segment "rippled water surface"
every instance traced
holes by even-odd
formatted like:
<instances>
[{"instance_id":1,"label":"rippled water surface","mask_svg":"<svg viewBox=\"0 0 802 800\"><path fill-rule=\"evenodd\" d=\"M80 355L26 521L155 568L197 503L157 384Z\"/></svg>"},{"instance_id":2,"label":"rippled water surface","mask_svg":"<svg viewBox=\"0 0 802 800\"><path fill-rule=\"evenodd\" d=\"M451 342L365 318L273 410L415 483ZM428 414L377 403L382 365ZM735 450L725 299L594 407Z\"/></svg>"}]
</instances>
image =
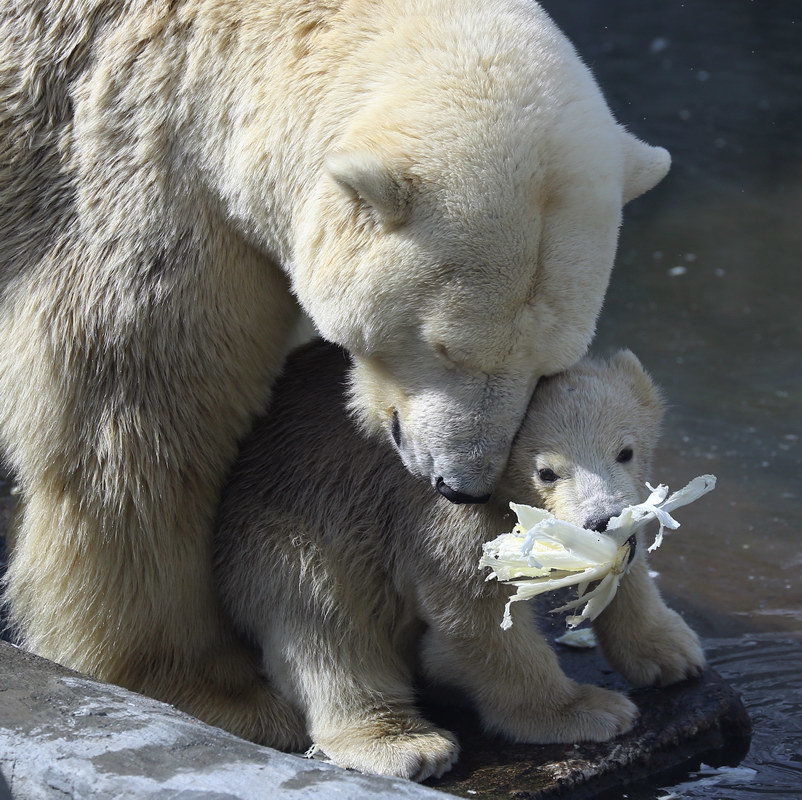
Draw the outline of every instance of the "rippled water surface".
<instances>
[{"instance_id":1,"label":"rippled water surface","mask_svg":"<svg viewBox=\"0 0 802 800\"><path fill-rule=\"evenodd\" d=\"M670 407L653 478L677 489L695 475L709 471L719 477L716 491L677 514L683 524L652 559L663 591L704 636L711 663L742 692L754 723L752 746L740 769L715 775L678 773L652 786L624 788L616 796L634 798L682 797L733 800L802 798L802 498L802 324L802 3L734 0L691 0L657 5L629 0L548 0L543 3L591 65L617 117L639 136L672 151L673 167L666 181L627 210L616 267L594 347L601 353L624 345L635 351L665 391Z\"/></svg>"},{"instance_id":2,"label":"rippled water surface","mask_svg":"<svg viewBox=\"0 0 802 800\"><path fill-rule=\"evenodd\" d=\"M734 759L732 753L712 753L705 757L702 764L694 763L648 782L605 793L598 800L681 800L685 797L689 800L797 800L802 797L802 669L802 642L797 638L791 638L772 633L756 633L730 638L706 638L705 645L712 665L742 694L754 726L748 754L742 760L740 752Z\"/></svg>"}]
</instances>

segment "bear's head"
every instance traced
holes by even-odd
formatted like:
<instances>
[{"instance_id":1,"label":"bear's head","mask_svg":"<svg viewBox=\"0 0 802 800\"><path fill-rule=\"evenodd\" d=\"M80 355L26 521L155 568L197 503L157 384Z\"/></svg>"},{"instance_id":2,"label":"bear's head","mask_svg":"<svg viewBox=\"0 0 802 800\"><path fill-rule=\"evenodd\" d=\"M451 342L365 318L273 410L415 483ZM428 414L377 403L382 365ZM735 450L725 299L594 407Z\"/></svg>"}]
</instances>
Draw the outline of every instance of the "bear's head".
<instances>
[{"instance_id":1,"label":"bear's head","mask_svg":"<svg viewBox=\"0 0 802 800\"><path fill-rule=\"evenodd\" d=\"M509 499L545 508L559 518L590 529L604 531L610 517L618 515L625 506L642 502L663 415L663 403L659 391L634 355L625 349L607 361L586 358L564 373L542 380L535 391L526 417L513 445L507 469L502 480L504 493Z\"/></svg>"},{"instance_id":2,"label":"bear's head","mask_svg":"<svg viewBox=\"0 0 802 800\"><path fill-rule=\"evenodd\" d=\"M432 483L453 502L481 502L494 489L538 378L566 369L583 356L592 337L613 263L623 204L660 181L670 166L668 152L642 143L615 123L594 81L565 41L545 53L534 52L531 30L521 38L511 25L495 40L477 27L481 40L465 45L456 58L449 52L449 29L415 42L416 62L402 63L388 50L386 71L375 70L368 77L361 109L325 159L322 174L312 190L296 240L294 290L322 336L345 347L355 359L352 383L353 405L365 427L393 440L407 469Z\"/></svg>"}]
</instances>

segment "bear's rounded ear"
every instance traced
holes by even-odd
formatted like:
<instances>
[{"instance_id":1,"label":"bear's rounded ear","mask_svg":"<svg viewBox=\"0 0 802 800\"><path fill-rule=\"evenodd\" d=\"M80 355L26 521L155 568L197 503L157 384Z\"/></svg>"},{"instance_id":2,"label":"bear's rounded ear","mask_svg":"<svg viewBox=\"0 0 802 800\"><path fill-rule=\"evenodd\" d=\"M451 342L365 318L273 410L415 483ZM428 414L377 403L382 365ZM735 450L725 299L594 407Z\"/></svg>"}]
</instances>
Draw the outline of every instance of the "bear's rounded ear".
<instances>
[{"instance_id":1,"label":"bear's rounded ear","mask_svg":"<svg viewBox=\"0 0 802 800\"><path fill-rule=\"evenodd\" d=\"M373 211L381 223L391 228L400 225L408 218L411 201L411 185L402 177L394 174L378 157L367 151L334 152L325 159L325 167L329 175L340 187L349 196L359 199Z\"/></svg>"},{"instance_id":2,"label":"bear's rounded ear","mask_svg":"<svg viewBox=\"0 0 802 800\"><path fill-rule=\"evenodd\" d=\"M610 360L610 364L621 370L629 380L638 401L644 406L655 409L661 415L664 407L662 394L633 352L628 349L623 349L616 353Z\"/></svg>"},{"instance_id":3,"label":"bear's rounded ear","mask_svg":"<svg viewBox=\"0 0 802 800\"><path fill-rule=\"evenodd\" d=\"M621 127L621 135L624 151L624 174L623 199L626 203L651 189L665 177L671 165L671 157L667 150L661 147L653 147L643 142Z\"/></svg>"}]
</instances>

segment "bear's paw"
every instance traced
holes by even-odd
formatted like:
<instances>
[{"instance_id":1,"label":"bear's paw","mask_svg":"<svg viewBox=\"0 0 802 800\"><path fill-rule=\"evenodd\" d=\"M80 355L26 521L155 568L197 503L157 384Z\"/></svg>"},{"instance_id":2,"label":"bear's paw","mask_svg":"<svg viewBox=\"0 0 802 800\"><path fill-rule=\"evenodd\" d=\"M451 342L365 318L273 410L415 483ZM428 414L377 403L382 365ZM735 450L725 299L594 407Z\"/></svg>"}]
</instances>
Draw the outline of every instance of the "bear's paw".
<instances>
[{"instance_id":1,"label":"bear's paw","mask_svg":"<svg viewBox=\"0 0 802 800\"><path fill-rule=\"evenodd\" d=\"M571 687L561 703L555 703L553 698L544 698L542 703L537 706L529 702L525 713L509 709L494 722L486 719L487 727L496 733L500 733L516 742L537 744L570 743L585 741L606 741L631 729L638 715L638 708L623 694L587 684L570 683Z\"/></svg>"},{"instance_id":2,"label":"bear's paw","mask_svg":"<svg viewBox=\"0 0 802 800\"><path fill-rule=\"evenodd\" d=\"M602 639L606 657L618 672L635 686L667 686L687 679L699 677L705 665L705 657L698 636L675 611L667 608L644 624L622 632L614 641Z\"/></svg>"},{"instance_id":3,"label":"bear's paw","mask_svg":"<svg viewBox=\"0 0 802 800\"><path fill-rule=\"evenodd\" d=\"M369 720L341 729L334 735L316 738L317 745L336 765L366 773L391 776L417 781L422 781L432 777L440 777L453 766L459 756L459 746L451 733L433 726L424 720L411 718L388 721L384 719Z\"/></svg>"}]
</instances>

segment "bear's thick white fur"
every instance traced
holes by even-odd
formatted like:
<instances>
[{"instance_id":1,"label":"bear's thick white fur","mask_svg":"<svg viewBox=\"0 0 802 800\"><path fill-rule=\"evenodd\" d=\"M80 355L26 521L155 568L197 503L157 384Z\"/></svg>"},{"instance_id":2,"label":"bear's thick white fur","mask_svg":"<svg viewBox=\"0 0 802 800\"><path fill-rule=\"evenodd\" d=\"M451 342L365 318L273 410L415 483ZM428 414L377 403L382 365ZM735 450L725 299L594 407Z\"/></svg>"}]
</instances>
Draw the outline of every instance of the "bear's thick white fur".
<instances>
[{"instance_id":1,"label":"bear's thick white fur","mask_svg":"<svg viewBox=\"0 0 802 800\"><path fill-rule=\"evenodd\" d=\"M641 499L663 410L657 391L635 357L625 350L607 362L587 359L565 373L544 381L536 391L493 500L482 506L452 505L405 471L391 445L362 436L345 415L346 354L330 345L314 344L295 354L278 382L270 411L247 439L224 496L218 530L218 574L225 604L239 631L262 649L265 672L278 694L302 714L311 737L338 765L421 780L446 771L459 752L453 735L428 723L416 708L411 677L417 652L422 649L423 670L431 681L455 684L468 692L486 728L518 742L569 742L608 739L631 728L636 707L623 695L568 679L537 627L531 604L514 603L512 629L499 627L511 587L488 581L478 568L481 544L512 528L509 500L537 505L579 525L606 519ZM610 662L635 684L670 683L697 673L705 662L697 637L664 602L648 573L643 544L615 599L594 624ZM548 484L539 475L548 468L558 477Z\"/></svg>"},{"instance_id":2,"label":"bear's thick white fur","mask_svg":"<svg viewBox=\"0 0 802 800\"><path fill-rule=\"evenodd\" d=\"M28 648L79 670L150 693L258 741L293 728L292 714L264 688L249 655L230 638L211 584L210 533L222 479L283 362L300 304L321 332L359 359L356 399L366 423L387 435L394 412L399 416L403 459L411 471L472 497L489 491L500 473L535 380L576 362L590 341L611 268L623 202L654 185L669 167L666 151L641 144L615 123L587 69L538 6L522 0L293 0L17 0L0 14L0 436L24 495L6 584L12 617Z\"/></svg>"}]
</instances>

